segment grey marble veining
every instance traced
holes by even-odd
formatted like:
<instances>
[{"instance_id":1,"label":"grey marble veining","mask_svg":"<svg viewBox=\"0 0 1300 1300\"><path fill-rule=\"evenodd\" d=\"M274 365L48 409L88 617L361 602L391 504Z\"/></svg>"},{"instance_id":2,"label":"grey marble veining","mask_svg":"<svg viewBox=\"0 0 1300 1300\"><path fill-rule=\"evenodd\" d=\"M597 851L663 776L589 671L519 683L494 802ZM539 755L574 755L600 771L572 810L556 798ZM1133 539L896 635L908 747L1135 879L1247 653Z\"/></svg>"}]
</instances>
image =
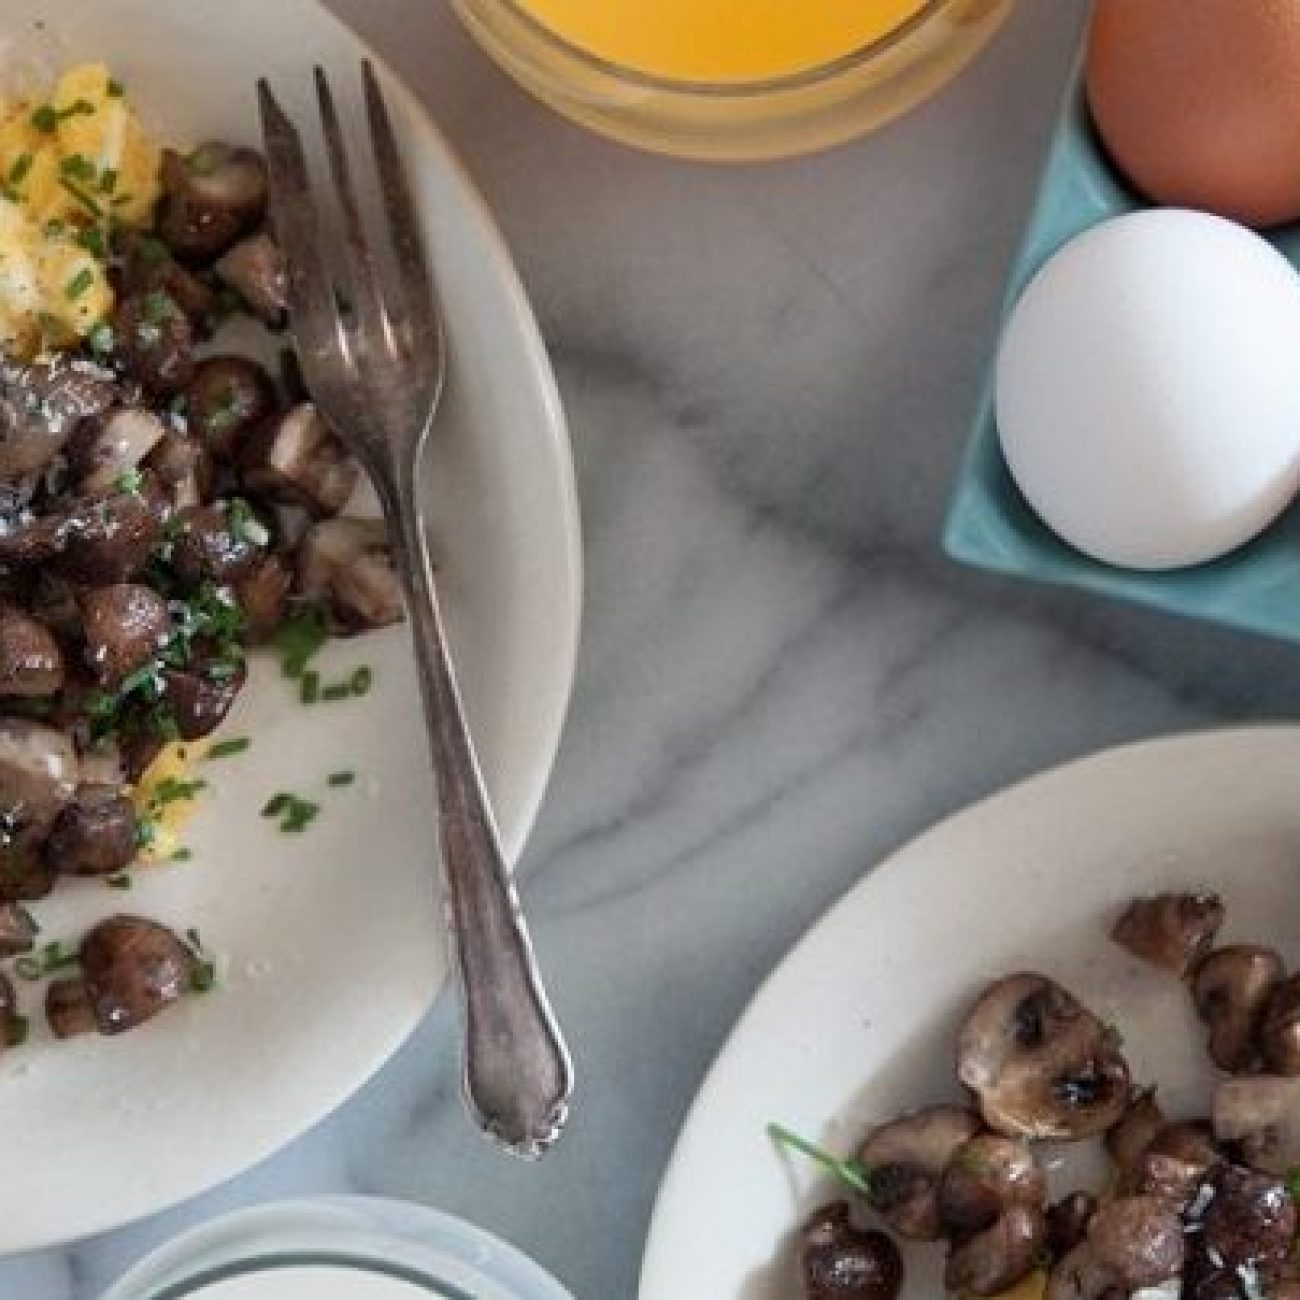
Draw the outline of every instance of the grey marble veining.
<instances>
[{"instance_id":1,"label":"grey marble veining","mask_svg":"<svg viewBox=\"0 0 1300 1300\"><path fill-rule=\"evenodd\" d=\"M876 137L817 158L744 169L704 168L641 155L591 137L551 116L513 88L468 44L437 0L334 0L333 7L373 42L429 103L480 183L514 247L557 365L572 427L584 512L588 573L585 638L570 720L547 803L521 868L538 938L582 1073L571 1133L543 1165L518 1166L474 1138L458 1110L453 1014L441 1006L393 1062L331 1119L239 1180L146 1223L75 1247L0 1263L0 1300L89 1300L144 1251L187 1225L229 1208L288 1194L347 1189L407 1197L474 1218L536 1255L583 1300L632 1300L651 1200L678 1125L710 1059L756 984L804 928L878 858L938 817L1034 769L1118 740L1243 717L1294 716L1300 692L1292 651L1226 633L958 570L942 560L936 539L1011 255L1082 17L1082 0L1028 0L998 44L942 98Z\"/></svg>"}]
</instances>

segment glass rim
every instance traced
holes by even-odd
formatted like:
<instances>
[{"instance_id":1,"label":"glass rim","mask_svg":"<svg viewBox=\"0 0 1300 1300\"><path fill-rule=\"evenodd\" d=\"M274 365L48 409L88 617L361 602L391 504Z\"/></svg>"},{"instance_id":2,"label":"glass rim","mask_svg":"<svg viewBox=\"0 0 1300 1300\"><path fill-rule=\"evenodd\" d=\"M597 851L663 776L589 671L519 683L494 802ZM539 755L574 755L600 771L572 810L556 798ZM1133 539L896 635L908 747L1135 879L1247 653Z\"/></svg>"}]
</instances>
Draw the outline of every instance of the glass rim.
<instances>
[{"instance_id":1,"label":"glass rim","mask_svg":"<svg viewBox=\"0 0 1300 1300\"><path fill-rule=\"evenodd\" d=\"M460 1287L435 1278L419 1269L369 1256L353 1255L346 1252L301 1250L268 1253L213 1265L187 1277L165 1284L162 1289L150 1293L141 1300L187 1300L201 1297L203 1290L224 1282L293 1267L305 1268L316 1267L336 1268L353 1273L366 1273L408 1283L417 1287L439 1300L475 1300Z\"/></svg>"},{"instance_id":2,"label":"glass rim","mask_svg":"<svg viewBox=\"0 0 1300 1300\"><path fill-rule=\"evenodd\" d=\"M550 47L553 52L581 63L587 71L662 93L718 99L741 99L801 90L861 67L864 63L902 44L944 10L952 7L959 0L925 0L916 12L885 33L826 62L775 77L717 81L670 77L623 65L593 53L553 30L516 0L494 0L506 10L512 20L526 27L534 37ZM462 0L470 10L482 0Z\"/></svg>"}]
</instances>

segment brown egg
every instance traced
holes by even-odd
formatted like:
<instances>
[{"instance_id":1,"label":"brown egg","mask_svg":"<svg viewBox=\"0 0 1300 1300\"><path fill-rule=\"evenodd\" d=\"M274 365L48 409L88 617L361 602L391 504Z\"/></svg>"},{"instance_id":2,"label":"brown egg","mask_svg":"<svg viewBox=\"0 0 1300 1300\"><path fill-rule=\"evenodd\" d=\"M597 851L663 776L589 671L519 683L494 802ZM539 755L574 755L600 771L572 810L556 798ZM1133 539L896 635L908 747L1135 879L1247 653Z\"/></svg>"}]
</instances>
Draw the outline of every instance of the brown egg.
<instances>
[{"instance_id":1,"label":"brown egg","mask_svg":"<svg viewBox=\"0 0 1300 1300\"><path fill-rule=\"evenodd\" d=\"M1268 226L1300 218L1300 2L1296 0L1097 0L1090 28L1085 65L1087 98L1098 130L1115 164L1137 190L1160 204L1199 208L1255 226Z\"/></svg>"}]
</instances>

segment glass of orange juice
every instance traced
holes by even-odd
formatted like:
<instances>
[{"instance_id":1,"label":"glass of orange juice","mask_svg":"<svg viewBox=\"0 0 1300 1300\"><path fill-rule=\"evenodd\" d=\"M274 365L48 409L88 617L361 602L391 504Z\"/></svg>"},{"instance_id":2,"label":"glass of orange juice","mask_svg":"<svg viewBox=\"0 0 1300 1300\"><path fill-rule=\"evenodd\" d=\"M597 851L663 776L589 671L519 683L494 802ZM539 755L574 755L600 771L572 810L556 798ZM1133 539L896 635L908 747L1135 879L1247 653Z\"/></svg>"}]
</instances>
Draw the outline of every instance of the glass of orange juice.
<instances>
[{"instance_id":1,"label":"glass of orange juice","mask_svg":"<svg viewBox=\"0 0 1300 1300\"><path fill-rule=\"evenodd\" d=\"M654 150L701 159L741 161L808 151L841 142L887 121L935 92L976 54L1010 12L1015 0L452 0L465 25L482 47L526 89L570 118L619 139Z\"/></svg>"}]
</instances>

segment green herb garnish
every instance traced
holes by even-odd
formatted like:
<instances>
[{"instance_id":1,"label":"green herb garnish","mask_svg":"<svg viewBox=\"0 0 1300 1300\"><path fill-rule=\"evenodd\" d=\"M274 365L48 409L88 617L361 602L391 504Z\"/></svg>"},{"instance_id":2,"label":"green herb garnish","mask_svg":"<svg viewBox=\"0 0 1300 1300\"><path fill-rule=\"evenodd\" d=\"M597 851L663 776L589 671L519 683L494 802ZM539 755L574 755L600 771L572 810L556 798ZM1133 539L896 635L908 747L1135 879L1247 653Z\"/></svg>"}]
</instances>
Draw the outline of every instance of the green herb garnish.
<instances>
[{"instance_id":1,"label":"green herb garnish","mask_svg":"<svg viewBox=\"0 0 1300 1300\"><path fill-rule=\"evenodd\" d=\"M78 232L75 238L77 244L95 257L102 261L108 258L108 250L103 230L98 226L88 226Z\"/></svg>"},{"instance_id":2,"label":"green herb garnish","mask_svg":"<svg viewBox=\"0 0 1300 1300\"><path fill-rule=\"evenodd\" d=\"M347 698L353 693L349 683L344 682L330 684L324 687L321 692L321 699L333 702Z\"/></svg>"},{"instance_id":3,"label":"green herb garnish","mask_svg":"<svg viewBox=\"0 0 1300 1300\"><path fill-rule=\"evenodd\" d=\"M124 890L132 888L133 883L130 875L124 872L120 872L106 877L105 882L108 887L119 890Z\"/></svg>"},{"instance_id":4,"label":"green herb garnish","mask_svg":"<svg viewBox=\"0 0 1300 1300\"><path fill-rule=\"evenodd\" d=\"M106 88L107 95L112 98L120 98L125 94L123 84L117 79L110 78L107 83Z\"/></svg>"},{"instance_id":5,"label":"green herb garnish","mask_svg":"<svg viewBox=\"0 0 1300 1300\"><path fill-rule=\"evenodd\" d=\"M316 703L320 696L320 682L319 673L314 670L306 670L300 676L300 701L305 704Z\"/></svg>"},{"instance_id":6,"label":"green herb garnish","mask_svg":"<svg viewBox=\"0 0 1300 1300\"><path fill-rule=\"evenodd\" d=\"M246 737L235 737L213 743L205 753L205 759L217 759L241 753L249 749L252 742Z\"/></svg>"},{"instance_id":7,"label":"green herb garnish","mask_svg":"<svg viewBox=\"0 0 1300 1300\"><path fill-rule=\"evenodd\" d=\"M66 947L61 941L56 940L45 944L34 954L29 954L17 959L14 964L14 971L25 980L34 981L61 970L78 964L80 960L77 950Z\"/></svg>"},{"instance_id":8,"label":"green herb garnish","mask_svg":"<svg viewBox=\"0 0 1300 1300\"><path fill-rule=\"evenodd\" d=\"M355 773L351 771L339 771L330 774L327 778L327 784L331 787L344 787L353 784L356 778Z\"/></svg>"},{"instance_id":9,"label":"green herb garnish","mask_svg":"<svg viewBox=\"0 0 1300 1300\"><path fill-rule=\"evenodd\" d=\"M320 810L319 804L288 792L280 792L273 796L262 809L262 817L279 819L279 830L283 832L294 833L303 831L316 817Z\"/></svg>"},{"instance_id":10,"label":"green herb garnish","mask_svg":"<svg viewBox=\"0 0 1300 1300\"><path fill-rule=\"evenodd\" d=\"M83 266L66 284L64 288L64 296L70 301L75 301L91 288L95 279L94 272L88 267Z\"/></svg>"},{"instance_id":11,"label":"green herb garnish","mask_svg":"<svg viewBox=\"0 0 1300 1300\"><path fill-rule=\"evenodd\" d=\"M373 671L368 665L362 665L355 669L349 680L349 689L353 695L360 696L367 694L373 683Z\"/></svg>"},{"instance_id":12,"label":"green herb garnish","mask_svg":"<svg viewBox=\"0 0 1300 1300\"><path fill-rule=\"evenodd\" d=\"M12 1047L20 1046L28 1040L30 1032L30 1022L27 1016L16 1014L11 1014L6 1018L5 1027L5 1039L7 1046Z\"/></svg>"},{"instance_id":13,"label":"green herb garnish","mask_svg":"<svg viewBox=\"0 0 1300 1300\"><path fill-rule=\"evenodd\" d=\"M84 208L97 219L103 219L103 210L100 204L78 181L67 175L63 175L58 178L60 186L67 192Z\"/></svg>"},{"instance_id":14,"label":"green herb garnish","mask_svg":"<svg viewBox=\"0 0 1300 1300\"><path fill-rule=\"evenodd\" d=\"M169 860L175 862L181 862L191 860L193 856L193 852L189 847L181 846L171 853Z\"/></svg>"},{"instance_id":15,"label":"green herb garnish","mask_svg":"<svg viewBox=\"0 0 1300 1300\"><path fill-rule=\"evenodd\" d=\"M59 109L50 104L41 105L32 112L30 122L33 127L44 133L53 133L61 122L75 115L92 115L95 111L95 106L84 98L80 98L67 107Z\"/></svg>"},{"instance_id":16,"label":"green herb garnish","mask_svg":"<svg viewBox=\"0 0 1300 1300\"><path fill-rule=\"evenodd\" d=\"M273 635L272 643L280 655L282 672L288 677L298 678L303 676L311 659L316 655L327 639L326 619L323 611L318 605L306 605L282 623Z\"/></svg>"},{"instance_id":17,"label":"green herb garnish","mask_svg":"<svg viewBox=\"0 0 1300 1300\"><path fill-rule=\"evenodd\" d=\"M212 961L204 959L196 962L191 973L190 982L191 990L196 993L203 994L211 991L216 986L216 978L215 967Z\"/></svg>"},{"instance_id":18,"label":"green herb garnish","mask_svg":"<svg viewBox=\"0 0 1300 1300\"><path fill-rule=\"evenodd\" d=\"M779 1124L771 1123L766 1127L769 1137L778 1143L789 1147L814 1161L851 1189L863 1195L871 1195L870 1171L856 1159L843 1159L836 1157L821 1147L805 1139Z\"/></svg>"}]
</instances>

